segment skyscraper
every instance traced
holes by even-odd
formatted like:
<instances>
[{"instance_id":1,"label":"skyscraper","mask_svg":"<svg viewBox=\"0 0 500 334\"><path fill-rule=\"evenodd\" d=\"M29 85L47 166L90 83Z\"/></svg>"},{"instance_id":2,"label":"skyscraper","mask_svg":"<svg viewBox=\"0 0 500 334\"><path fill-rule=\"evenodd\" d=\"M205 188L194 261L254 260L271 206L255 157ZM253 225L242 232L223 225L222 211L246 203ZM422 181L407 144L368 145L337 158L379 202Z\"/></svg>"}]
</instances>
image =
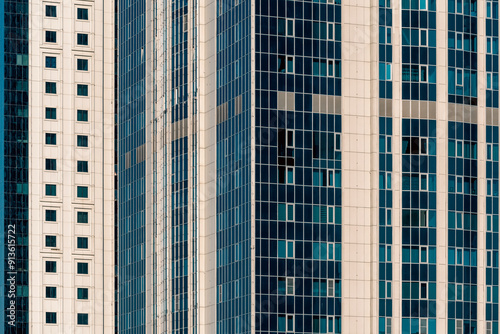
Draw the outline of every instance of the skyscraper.
<instances>
[{"instance_id":1,"label":"skyscraper","mask_svg":"<svg viewBox=\"0 0 500 334\"><path fill-rule=\"evenodd\" d=\"M498 1L374 0L347 1L335 0L293 1L287 0L119 1L119 164L119 241L119 331L123 333L439 333L498 333L498 205L498 124Z\"/></svg>"},{"instance_id":2,"label":"skyscraper","mask_svg":"<svg viewBox=\"0 0 500 334\"><path fill-rule=\"evenodd\" d=\"M47 1L5 0L0 6L0 41L1 47L0 68L2 79L0 83L1 105L0 132L2 140L0 147L0 212L3 224L0 277L4 288L0 304L2 311L2 333L67 333L114 332L114 198L113 194L114 142L114 105L113 92L114 68L114 3L110 1Z\"/></svg>"}]
</instances>

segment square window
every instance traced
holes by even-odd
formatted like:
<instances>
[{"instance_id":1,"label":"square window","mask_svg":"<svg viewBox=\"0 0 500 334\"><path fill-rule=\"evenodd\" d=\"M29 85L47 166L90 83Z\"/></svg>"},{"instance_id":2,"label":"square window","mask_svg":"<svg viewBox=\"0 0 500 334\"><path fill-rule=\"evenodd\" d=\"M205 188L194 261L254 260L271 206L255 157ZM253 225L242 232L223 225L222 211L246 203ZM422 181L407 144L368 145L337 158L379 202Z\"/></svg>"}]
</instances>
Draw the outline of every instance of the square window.
<instances>
[{"instance_id":1,"label":"square window","mask_svg":"<svg viewBox=\"0 0 500 334\"><path fill-rule=\"evenodd\" d=\"M47 107L45 109L45 118L48 119L56 119L56 113L57 115L56 108L48 107Z\"/></svg>"},{"instance_id":2,"label":"square window","mask_svg":"<svg viewBox=\"0 0 500 334\"><path fill-rule=\"evenodd\" d=\"M45 187L45 195L48 196L56 196L56 185L54 184L46 184Z\"/></svg>"},{"instance_id":3,"label":"square window","mask_svg":"<svg viewBox=\"0 0 500 334\"><path fill-rule=\"evenodd\" d=\"M77 45L81 45L86 46L88 45L88 34L78 33L77 36Z\"/></svg>"},{"instance_id":4,"label":"square window","mask_svg":"<svg viewBox=\"0 0 500 334\"><path fill-rule=\"evenodd\" d=\"M77 237L77 248L80 249L88 249L88 238L86 237Z\"/></svg>"},{"instance_id":5,"label":"square window","mask_svg":"<svg viewBox=\"0 0 500 334\"><path fill-rule=\"evenodd\" d=\"M77 288L77 299L84 300L88 300L88 288Z\"/></svg>"},{"instance_id":6,"label":"square window","mask_svg":"<svg viewBox=\"0 0 500 334\"><path fill-rule=\"evenodd\" d=\"M55 82L46 82L45 85L45 93L50 94L56 94L57 92L57 87Z\"/></svg>"},{"instance_id":7,"label":"square window","mask_svg":"<svg viewBox=\"0 0 500 334\"><path fill-rule=\"evenodd\" d=\"M55 287L51 287L47 286L46 289L46 298L57 298L57 288Z\"/></svg>"},{"instance_id":8,"label":"square window","mask_svg":"<svg viewBox=\"0 0 500 334\"><path fill-rule=\"evenodd\" d=\"M77 110L77 121L87 122L88 120L88 110Z\"/></svg>"},{"instance_id":9,"label":"square window","mask_svg":"<svg viewBox=\"0 0 500 334\"><path fill-rule=\"evenodd\" d=\"M55 171L56 169L56 159L45 159L45 170Z\"/></svg>"},{"instance_id":10,"label":"square window","mask_svg":"<svg viewBox=\"0 0 500 334\"><path fill-rule=\"evenodd\" d=\"M84 71L88 71L88 59L77 59L77 70Z\"/></svg>"},{"instance_id":11,"label":"square window","mask_svg":"<svg viewBox=\"0 0 500 334\"><path fill-rule=\"evenodd\" d=\"M49 324L56 324L57 322L57 316L56 312L46 312L46 323Z\"/></svg>"},{"instance_id":12,"label":"square window","mask_svg":"<svg viewBox=\"0 0 500 334\"><path fill-rule=\"evenodd\" d=\"M52 5L46 5L45 8L45 16L48 17L57 17L57 10L56 6Z\"/></svg>"},{"instance_id":13,"label":"square window","mask_svg":"<svg viewBox=\"0 0 500 334\"><path fill-rule=\"evenodd\" d=\"M57 143L57 137L55 133L46 133L45 140L45 144L50 145L56 145Z\"/></svg>"},{"instance_id":14,"label":"square window","mask_svg":"<svg viewBox=\"0 0 500 334\"><path fill-rule=\"evenodd\" d=\"M57 213L56 210L46 210L45 213L45 221L52 222L56 222Z\"/></svg>"},{"instance_id":15,"label":"square window","mask_svg":"<svg viewBox=\"0 0 500 334\"><path fill-rule=\"evenodd\" d=\"M84 223L84 224L88 223L88 216L89 216L88 212L84 212L78 211L77 214L77 223Z\"/></svg>"},{"instance_id":16,"label":"square window","mask_svg":"<svg viewBox=\"0 0 500 334\"><path fill-rule=\"evenodd\" d=\"M88 187L84 186L77 186L77 197L80 198L88 198Z\"/></svg>"},{"instance_id":17,"label":"square window","mask_svg":"<svg viewBox=\"0 0 500 334\"><path fill-rule=\"evenodd\" d=\"M45 67L48 68L56 68L56 60L57 58L53 56L46 56L45 59Z\"/></svg>"},{"instance_id":18,"label":"square window","mask_svg":"<svg viewBox=\"0 0 500 334\"><path fill-rule=\"evenodd\" d=\"M88 314L86 313L78 313L77 316L77 324L80 325L88 325Z\"/></svg>"},{"instance_id":19,"label":"square window","mask_svg":"<svg viewBox=\"0 0 500 334\"><path fill-rule=\"evenodd\" d=\"M78 135L77 138L77 146L80 147L88 147L88 136L82 135Z\"/></svg>"},{"instance_id":20,"label":"square window","mask_svg":"<svg viewBox=\"0 0 500 334\"><path fill-rule=\"evenodd\" d=\"M56 236L52 235L46 235L45 238L45 247L50 247L54 248L57 247L56 242Z\"/></svg>"},{"instance_id":21,"label":"square window","mask_svg":"<svg viewBox=\"0 0 500 334\"><path fill-rule=\"evenodd\" d=\"M88 274L89 272L88 267L88 263L84 262L77 262L77 274Z\"/></svg>"},{"instance_id":22,"label":"square window","mask_svg":"<svg viewBox=\"0 0 500 334\"><path fill-rule=\"evenodd\" d=\"M77 87L77 95L80 96L88 96L88 85L80 84L78 84Z\"/></svg>"},{"instance_id":23,"label":"square window","mask_svg":"<svg viewBox=\"0 0 500 334\"><path fill-rule=\"evenodd\" d=\"M56 261L46 261L45 264L45 272L48 273L56 273L57 271L57 265Z\"/></svg>"},{"instance_id":24,"label":"square window","mask_svg":"<svg viewBox=\"0 0 500 334\"><path fill-rule=\"evenodd\" d=\"M82 20L88 20L88 9L86 8L77 8L77 19Z\"/></svg>"},{"instance_id":25,"label":"square window","mask_svg":"<svg viewBox=\"0 0 500 334\"><path fill-rule=\"evenodd\" d=\"M87 173L88 171L88 161L77 161L77 172Z\"/></svg>"},{"instance_id":26,"label":"square window","mask_svg":"<svg viewBox=\"0 0 500 334\"><path fill-rule=\"evenodd\" d=\"M56 43L57 41L57 36L56 31L46 31L45 34L45 42L50 43Z\"/></svg>"}]
</instances>

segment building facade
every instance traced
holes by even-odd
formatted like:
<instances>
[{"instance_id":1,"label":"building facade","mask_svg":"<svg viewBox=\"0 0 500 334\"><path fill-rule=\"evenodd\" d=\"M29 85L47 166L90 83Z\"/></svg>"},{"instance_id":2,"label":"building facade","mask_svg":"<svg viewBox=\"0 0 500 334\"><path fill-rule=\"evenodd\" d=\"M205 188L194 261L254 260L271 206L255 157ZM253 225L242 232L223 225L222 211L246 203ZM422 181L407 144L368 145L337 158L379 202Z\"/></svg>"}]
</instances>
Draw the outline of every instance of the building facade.
<instances>
[{"instance_id":1,"label":"building facade","mask_svg":"<svg viewBox=\"0 0 500 334\"><path fill-rule=\"evenodd\" d=\"M47 1L5 0L0 7L2 56L0 60L0 69L3 79L0 84L1 104L0 132L2 140L0 151L1 190L0 211L3 223L1 276L4 292L0 301L2 309L2 333L114 333L114 90L114 3L110 1Z\"/></svg>"},{"instance_id":2,"label":"building facade","mask_svg":"<svg viewBox=\"0 0 500 334\"><path fill-rule=\"evenodd\" d=\"M119 303L118 328L121 333L425 333L498 333L498 205L499 88L498 83L498 1L374 0L348 1L178 0L162 2L120 0L118 18L119 90L118 147Z\"/></svg>"}]
</instances>

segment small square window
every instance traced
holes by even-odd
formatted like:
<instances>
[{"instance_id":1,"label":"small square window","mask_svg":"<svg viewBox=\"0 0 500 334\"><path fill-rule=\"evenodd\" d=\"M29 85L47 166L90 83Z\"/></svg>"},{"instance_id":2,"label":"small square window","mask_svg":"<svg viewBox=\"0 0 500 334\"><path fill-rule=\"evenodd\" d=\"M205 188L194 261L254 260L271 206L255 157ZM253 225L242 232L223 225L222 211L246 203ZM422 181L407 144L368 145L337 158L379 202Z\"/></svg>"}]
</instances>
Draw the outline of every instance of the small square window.
<instances>
[{"instance_id":1,"label":"small square window","mask_svg":"<svg viewBox=\"0 0 500 334\"><path fill-rule=\"evenodd\" d=\"M47 286L46 289L46 298L57 298L57 288L55 287L51 287Z\"/></svg>"},{"instance_id":2,"label":"small square window","mask_svg":"<svg viewBox=\"0 0 500 334\"><path fill-rule=\"evenodd\" d=\"M77 59L77 70L82 71L88 71L88 59Z\"/></svg>"},{"instance_id":3,"label":"small square window","mask_svg":"<svg viewBox=\"0 0 500 334\"><path fill-rule=\"evenodd\" d=\"M77 45L81 45L86 46L88 45L88 34L78 33L77 36Z\"/></svg>"},{"instance_id":4,"label":"small square window","mask_svg":"<svg viewBox=\"0 0 500 334\"><path fill-rule=\"evenodd\" d=\"M88 120L88 110L77 110L77 121L87 122Z\"/></svg>"},{"instance_id":5,"label":"small square window","mask_svg":"<svg viewBox=\"0 0 500 334\"><path fill-rule=\"evenodd\" d=\"M50 247L54 248L57 247L56 236L52 235L46 235L45 238L45 247Z\"/></svg>"},{"instance_id":6,"label":"small square window","mask_svg":"<svg viewBox=\"0 0 500 334\"><path fill-rule=\"evenodd\" d=\"M78 84L77 87L77 95L80 96L88 96L88 85L80 84Z\"/></svg>"},{"instance_id":7,"label":"small square window","mask_svg":"<svg viewBox=\"0 0 500 334\"><path fill-rule=\"evenodd\" d=\"M54 184L46 184L45 187L45 195L48 196L56 196L56 185Z\"/></svg>"},{"instance_id":8,"label":"small square window","mask_svg":"<svg viewBox=\"0 0 500 334\"><path fill-rule=\"evenodd\" d=\"M77 237L77 248L80 249L88 249L88 238L86 237Z\"/></svg>"},{"instance_id":9,"label":"small square window","mask_svg":"<svg viewBox=\"0 0 500 334\"><path fill-rule=\"evenodd\" d=\"M88 171L88 161L77 161L77 172L87 173Z\"/></svg>"},{"instance_id":10,"label":"small square window","mask_svg":"<svg viewBox=\"0 0 500 334\"><path fill-rule=\"evenodd\" d=\"M56 159L45 159L45 170L55 171L56 169L57 162Z\"/></svg>"},{"instance_id":11,"label":"small square window","mask_svg":"<svg viewBox=\"0 0 500 334\"><path fill-rule=\"evenodd\" d=\"M49 324L56 324L57 322L57 313L55 312L46 312L46 323Z\"/></svg>"},{"instance_id":12,"label":"small square window","mask_svg":"<svg viewBox=\"0 0 500 334\"><path fill-rule=\"evenodd\" d=\"M56 31L46 31L45 34L45 42L50 43L56 43L57 41L57 36Z\"/></svg>"},{"instance_id":13,"label":"small square window","mask_svg":"<svg viewBox=\"0 0 500 334\"><path fill-rule=\"evenodd\" d=\"M88 300L88 288L77 288L77 299L84 300Z\"/></svg>"},{"instance_id":14,"label":"small square window","mask_svg":"<svg viewBox=\"0 0 500 334\"><path fill-rule=\"evenodd\" d=\"M45 264L45 272L48 273L56 273L57 271L57 265L56 261L46 261Z\"/></svg>"},{"instance_id":15,"label":"small square window","mask_svg":"<svg viewBox=\"0 0 500 334\"><path fill-rule=\"evenodd\" d=\"M45 59L45 67L48 68L56 68L56 60L57 58L53 56L46 56Z\"/></svg>"},{"instance_id":16,"label":"small square window","mask_svg":"<svg viewBox=\"0 0 500 334\"><path fill-rule=\"evenodd\" d=\"M77 262L77 274L88 274L89 272L88 267L88 263L84 262Z\"/></svg>"},{"instance_id":17,"label":"small square window","mask_svg":"<svg viewBox=\"0 0 500 334\"><path fill-rule=\"evenodd\" d=\"M45 8L45 13L46 17L57 17L57 10L56 6L52 5L46 5Z\"/></svg>"},{"instance_id":18,"label":"small square window","mask_svg":"<svg viewBox=\"0 0 500 334\"><path fill-rule=\"evenodd\" d=\"M88 9L86 8L77 8L77 19L82 20L88 20Z\"/></svg>"},{"instance_id":19,"label":"small square window","mask_svg":"<svg viewBox=\"0 0 500 334\"><path fill-rule=\"evenodd\" d=\"M78 135L77 138L77 146L80 147L88 147L88 136L82 135Z\"/></svg>"},{"instance_id":20,"label":"small square window","mask_svg":"<svg viewBox=\"0 0 500 334\"><path fill-rule=\"evenodd\" d=\"M84 212L78 211L77 214L77 223L84 223L84 224L88 223L88 212Z\"/></svg>"},{"instance_id":21,"label":"small square window","mask_svg":"<svg viewBox=\"0 0 500 334\"><path fill-rule=\"evenodd\" d=\"M46 133L45 140L45 144L48 145L56 145L57 143L57 137L55 133Z\"/></svg>"},{"instance_id":22,"label":"small square window","mask_svg":"<svg viewBox=\"0 0 500 334\"><path fill-rule=\"evenodd\" d=\"M50 94L55 94L57 93L57 89L56 82L46 82L45 85L45 93Z\"/></svg>"},{"instance_id":23,"label":"small square window","mask_svg":"<svg viewBox=\"0 0 500 334\"><path fill-rule=\"evenodd\" d=\"M80 198L88 198L88 187L84 186L77 186L77 197Z\"/></svg>"},{"instance_id":24,"label":"small square window","mask_svg":"<svg viewBox=\"0 0 500 334\"><path fill-rule=\"evenodd\" d=\"M56 222L57 214L56 210L46 210L45 213L45 221L52 222Z\"/></svg>"},{"instance_id":25,"label":"small square window","mask_svg":"<svg viewBox=\"0 0 500 334\"><path fill-rule=\"evenodd\" d=\"M48 107L46 107L45 110L45 118L48 119L56 119L57 111L56 113L56 108Z\"/></svg>"},{"instance_id":26,"label":"small square window","mask_svg":"<svg viewBox=\"0 0 500 334\"><path fill-rule=\"evenodd\" d=\"M77 316L77 324L80 325L88 325L88 314L86 313L78 313Z\"/></svg>"}]
</instances>

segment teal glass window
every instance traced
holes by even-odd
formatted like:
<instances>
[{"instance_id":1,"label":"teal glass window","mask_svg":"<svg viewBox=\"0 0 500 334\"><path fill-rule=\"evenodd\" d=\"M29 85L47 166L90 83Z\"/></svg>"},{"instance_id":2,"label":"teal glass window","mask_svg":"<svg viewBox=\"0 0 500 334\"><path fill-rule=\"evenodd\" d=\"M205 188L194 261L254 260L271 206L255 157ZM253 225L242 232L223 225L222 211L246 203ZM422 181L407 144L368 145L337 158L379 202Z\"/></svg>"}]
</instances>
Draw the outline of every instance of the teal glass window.
<instances>
[{"instance_id":1,"label":"teal glass window","mask_svg":"<svg viewBox=\"0 0 500 334\"><path fill-rule=\"evenodd\" d=\"M46 235L45 238L45 247L57 247L56 243L56 236L52 235Z\"/></svg>"},{"instance_id":2,"label":"teal glass window","mask_svg":"<svg viewBox=\"0 0 500 334\"><path fill-rule=\"evenodd\" d=\"M46 210L45 213L45 221L51 222L55 222L56 220L57 213L56 210Z\"/></svg>"},{"instance_id":3,"label":"teal glass window","mask_svg":"<svg viewBox=\"0 0 500 334\"><path fill-rule=\"evenodd\" d=\"M88 59L77 59L77 70L84 71L88 71Z\"/></svg>"},{"instance_id":4,"label":"teal glass window","mask_svg":"<svg viewBox=\"0 0 500 334\"><path fill-rule=\"evenodd\" d=\"M86 313L78 313L77 316L77 324L80 325L88 325L88 314Z\"/></svg>"},{"instance_id":5,"label":"teal glass window","mask_svg":"<svg viewBox=\"0 0 500 334\"><path fill-rule=\"evenodd\" d=\"M48 119L56 119L56 108L50 107L46 107L45 110L45 118Z\"/></svg>"},{"instance_id":6,"label":"teal glass window","mask_svg":"<svg viewBox=\"0 0 500 334\"><path fill-rule=\"evenodd\" d=\"M57 163L56 165L56 159L45 159L45 170L49 170L54 171L56 170Z\"/></svg>"},{"instance_id":7,"label":"teal glass window","mask_svg":"<svg viewBox=\"0 0 500 334\"><path fill-rule=\"evenodd\" d=\"M86 8L77 8L77 19L82 20L88 20L88 9Z\"/></svg>"},{"instance_id":8,"label":"teal glass window","mask_svg":"<svg viewBox=\"0 0 500 334\"><path fill-rule=\"evenodd\" d=\"M84 224L88 223L88 212L84 212L78 211L77 214L77 223L84 223Z\"/></svg>"},{"instance_id":9,"label":"teal glass window","mask_svg":"<svg viewBox=\"0 0 500 334\"><path fill-rule=\"evenodd\" d=\"M53 56L46 56L45 59L45 67L48 68L56 68L57 58Z\"/></svg>"},{"instance_id":10,"label":"teal glass window","mask_svg":"<svg viewBox=\"0 0 500 334\"><path fill-rule=\"evenodd\" d=\"M45 93L50 94L55 94L57 93L57 89L56 82L46 82L45 85Z\"/></svg>"},{"instance_id":11,"label":"teal glass window","mask_svg":"<svg viewBox=\"0 0 500 334\"><path fill-rule=\"evenodd\" d=\"M55 287L47 286L45 290L46 290L45 298L57 298L57 288Z\"/></svg>"},{"instance_id":12,"label":"teal glass window","mask_svg":"<svg viewBox=\"0 0 500 334\"><path fill-rule=\"evenodd\" d=\"M77 299L84 300L88 300L88 288L77 288Z\"/></svg>"},{"instance_id":13,"label":"teal glass window","mask_svg":"<svg viewBox=\"0 0 500 334\"><path fill-rule=\"evenodd\" d=\"M46 31L45 34L45 42L50 43L57 43L57 36L56 31Z\"/></svg>"},{"instance_id":14,"label":"teal glass window","mask_svg":"<svg viewBox=\"0 0 500 334\"><path fill-rule=\"evenodd\" d=\"M56 185L54 184L46 184L45 187L45 195L48 196L56 196Z\"/></svg>"},{"instance_id":15,"label":"teal glass window","mask_svg":"<svg viewBox=\"0 0 500 334\"><path fill-rule=\"evenodd\" d=\"M53 5L46 5L45 8L45 16L48 17L57 17L57 7Z\"/></svg>"},{"instance_id":16,"label":"teal glass window","mask_svg":"<svg viewBox=\"0 0 500 334\"><path fill-rule=\"evenodd\" d=\"M56 145L57 143L57 137L55 133L46 133L45 140L45 144L50 145Z\"/></svg>"},{"instance_id":17,"label":"teal glass window","mask_svg":"<svg viewBox=\"0 0 500 334\"><path fill-rule=\"evenodd\" d=\"M78 84L77 87L77 95L80 96L88 96L88 85L80 84Z\"/></svg>"},{"instance_id":18,"label":"teal glass window","mask_svg":"<svg viewBox=\"0 0 500 334\"><path fill-rule=\"evenodd\" d=\"M77 161L77 172L81 172L86 173L88 172L88 161Z\"/></svg>"},{"instance_id":19,"label":"teal glass window","mask_svg":"<svg viewBox=\"0 0 500 334\"><path fill-rule=\"evenodd\" d=\"M87 122L88 120L88 110L84 110L78 109L77 112L77 121Z\"/></svg>"},{"instance_id":20,"label":"teal glass window","mask_svg":"<svg viewBox=\"0 0 500 334\"><path fill-rule=\"evenodd\" d=\"M88 46L88 34L78 33L77 36L77 45Z\"/></svg>"},{"instance_id":21,"label":"teal glass window","mask_svg":"<svg viewBox=\"0 0 500 334\"><path fill-rule=\"evenodd\" d=\"M48 273L56 273L57 271L57 265L56 261L46 261L45 264L45 272Z\"/></svg>"},{"instance_id":22,"label":"teal glass window","mask_svg":"<svg viewBox=\"0 0 500 334\"><path fill-rule=\"evenodd\" d=\"M57 322L57 313L55 312L46 312L46 323L49 324L56 324Z\"/></svg>"},{"instance_id":23,"label":"teal glass window","mask_svg":"<svg viewBox=\"0 0 500 334\"><path fill-rule=\"evenodd\" d=\"M88 136L82 135L77 135L77 146L80 147L88 147Z\"/></svg>"},{"instance_id":24,"label":"teal glass window","mask_svg":"<svg viewBox=\"0 0 500 334\"><path fill-rule=\"evenodd\" d=\"M78 262L77 265L77 274L88 274L89 272L88 267L88 263L84 262Z\"/></svg>"},{"instance_id":25,"label":"teal glass window","mask_svg":"<svg viewBox=\"0 0 500 334\"><path fill-rule=\"evenodd\" d=\"M88 198L88 187L84 186L77 186L77 197L80 198Z\"/></svg>"},{"instance_id":26,"label":"teal glass window","mask_svg":"<svg viewBox=\"0 0 500 334\"><path fill-rule=\"evenodd\" d=\"M77 248L80 249L88 249L88 238L86 237L77 237Z\"/></svg>"}]
</instances>

